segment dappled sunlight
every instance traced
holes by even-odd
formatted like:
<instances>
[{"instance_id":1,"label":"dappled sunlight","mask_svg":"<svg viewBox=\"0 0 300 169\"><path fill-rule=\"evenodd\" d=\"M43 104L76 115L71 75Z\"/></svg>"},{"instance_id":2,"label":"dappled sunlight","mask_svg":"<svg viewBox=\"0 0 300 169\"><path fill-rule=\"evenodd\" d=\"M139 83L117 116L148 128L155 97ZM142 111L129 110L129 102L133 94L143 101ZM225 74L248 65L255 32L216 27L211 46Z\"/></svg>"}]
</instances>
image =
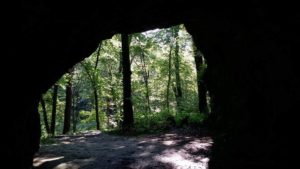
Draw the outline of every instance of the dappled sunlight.
<instances>
[{"instance_id":1,"label":"dappled sunlight","mask_svg":"<svg viewBox=\"0 0 300 169\"><path fill-rule=\"evenodd\" d=\"M76 140L79 142L85 142L85 138L83 137L81 137Z\"/></svg>"},{"instance_id":2,"label":"dappled sunlight","mask_svg":"<svg viewBox=\"0 0 300 169\"><path fill-rule=\"evenodd\" d=\"M69 163L62 163L55 167L54 169L79 169L80 166L71 162Z\"/></svg>"},{"instance_id":3,"label":"dappled sunlight","mask_svg":"<svg viewBox=\"0 0 300 169\"><path fill-rule=\"evenodd\" d=\"M72 142L68 141L62 141L62 144L70 144Z\"/></svg>"},{"instance_id":4,"label":"dappled sunlight","mask_svg":"<svg viewBox=\"0 0 300 169\"><path fill-rule=\"evenodd\" d=\"M83 131L79 133L80 135L85 136L95 136L101 134L101 131L95 130L93 131Z\"/></svg>"},{"instance_id":5,"label":"dappled sunlight","mask_svg":"<svg viewBox=\"0 0 300 169\"><path fill-rule=\"evenodd\" d=\"M64 158L64 156L59 156L59 157L51 155L48 156L46 155L42 157L38 157L34 158L33 162L33 166L36 167L38 167L42 165L43 163L52 161L59 160Z\"/></svg>"},{"instance_id":6,"label":"dappled sunlight","mask_svg":"<svg viewBox=\"0 0 300 169\"><path fill-rule=\"evenodd\" d=\"M42 145L41 150L35 159L35 167L39 169L59 169L70 168L74 169L83 168L87 169L100 168L108 169L113 168L167 168L174 169L197 168L204 169L208 168L210 149L214 141L210 137L198 136L198 137L181 133L183 131L175 131L166 134L142 136L138 137L127 137L104 134L91 135L85 134L86 135L64 137L56 138L57 145Z\"/></svg>"},{"instance_id":7,"label":"dappled sunlight","mask_svg":"<svg viewBox=\"0 0 300 169\"><path fill-rule=\"evenodd\" d=\"M141 157L146 157L151 155L151 153L147 151L143 152L138 155Z\"/></svg>"},{"instance_id":8,"label":"dappled sunlight","mask_svg":"<svg viewBox=\"0 0 300 169\"><path fill-rule=\"evenodd\" d=\"M46 156L38 157L34 158L33 164L34 168L39 169L47 168L56 169L77 169L84 166L91 164L95 159L95 158L77 159L69 159L69 157L65 158L63 157L65 156L54 157L54 155L48 155L50 156ZM67 156L69 155L71 154L67 154Z\"/></svg>"},{"instance_id":9,"label":"dappled sunlight","mask_svg":"<svg viewBox=\"0 0 300 169\"><path fill-rule=\"evenodd\" d=\"M174 152L164 155L155 157L156 160L165 163L169 163L173 164L174 168L182 169L187 168L185 169L192 168L203 169L207 169L208 167L208 163L209 159L207 158L202 158L200 157L198 162L194 162L193 160L189 160L183 157L183 156L176 152Z\"/></svg>"},{"instance_id":10,"label":"dappled sunlight","mask_svg":"<svg viewBox=\"0 0 300 169\"><path fill-rule=\"evenodd\" d=\"M142 159L130 165L130 167L135 168L170 168L174 169L195 168L204 169L208 168L209 156L209 152L213 142L210 137L206 137L196 138L192 136L186 136L175 133L167 133L159 137L153 138L143 138L146 139L142 141L137 145L143 145L142 147L143 151L137 154L136 158ZM138 147L141 148L141 146Z\"/></svg>"},{"instance_id":11,"label":"dappled sunlight","mask_svg":"<svg viewBox=\"0 0 300 169\"><path fill-rule=\"evenodd\" d=\"M153 30L141 33L127 34L117 34L109 40L101 41L96 50L92 55L76 65L55 84L53 88L46 93L41 100L45 102L40 107L44 121L42 137L47 139L49 135L49 126L47 122L47 116L51 114L45 110L51 108L57 112L65 112L64 116L58 113L57 119L53 110L51 116L51 122L55 122L51 127L58 126L52 132L64 134L49 138L48 144L43 144L37 157L41 158L45 154L53 154L57 156L64 156L64 158L54 161L48 161L39 166L39 168L59 169L64 168L111 168L173 168L189 166L205 166L208 160L209 150L212 142L207 139L202 139L198 130L196 135L180 130L183 126L193 128L200 125L204 118L202 110L198 110L197 88L199 79L197 80L198 74L205 70L205 66L201 64L201 70L195 63L196 56L192 38L182 24L167 28ZM116 129L128 134L132 132L138 134L155 133L174 129L170 132L152 135L145 135L136 137L109 135L98 131L114 131ZM124 100L131 101L128 105ZM59 85L63 90L58 90ZM134 130L129 130L134 125ZM66 91L63 95L61 91Z\"/></svg>"},{"instance_id":12,"label":"dappled sunlight","mask_svg":"<svg viewBox=\"0 0 300 169\"><path fill-rule=\"evenodd\" d=\"M212 139L208 138L206 139L201 139L203 140L197 139L193 140L182 146L179 150L174 148L163 151L163 154L155 156L154 158L159 161L172 164L175 168L181 168L179 169L188 168L195 168L204 169L208 168L208 166L209 158L202 152L205 151L209 151L212 145ZM176 143L173 141L166 141L169 143Z\"/></svg>"},{"instance_id":13,"label":"dappled sunlight","mask_svg":"<svg viewBox=\"0 0 300 169\"><path fill-rule=\"evenodd\" d=\"M212 145L213 143L212 139L211 138L207 138L202 140L198 139L194 140L185 145L184 145L183 149L186 149L190 151L195 152L200 150L204 150L208 151Z\"/></svg>"},{"instance_id":14,"label":"dappled sunlight","mask_svg":"<svg viewBox=\"0 0 300 169\"><path fill-rule=\"evenodd\" d=\"M55 167L54 169L79 169L81 167L85 166L89 164L95 160L94 158L89 158L91 159L75 159L75 160L63 163L60 164Z\"/></svg>"},{"instance_id":15,"label":"dappled sunlight","mask_svg":"<svg viewBox=\"0 0 300 169\"><path fill-rule=\"evenodd\" d=\"M119 146L117 146L114 148L115 150L125 148L125 146L121 145Z\"/></svg>"},{"instance_id":16,"label":"dappled sunlight","mask_svg":"<svg viewBox=\"0 0 300 169\"><path fill-rule=\"evenodd\" d=\"M175 145L176 143L176 141L170 140L166 141L163 141L163 144L167 146Z\"/></svg>"}]
</instances>

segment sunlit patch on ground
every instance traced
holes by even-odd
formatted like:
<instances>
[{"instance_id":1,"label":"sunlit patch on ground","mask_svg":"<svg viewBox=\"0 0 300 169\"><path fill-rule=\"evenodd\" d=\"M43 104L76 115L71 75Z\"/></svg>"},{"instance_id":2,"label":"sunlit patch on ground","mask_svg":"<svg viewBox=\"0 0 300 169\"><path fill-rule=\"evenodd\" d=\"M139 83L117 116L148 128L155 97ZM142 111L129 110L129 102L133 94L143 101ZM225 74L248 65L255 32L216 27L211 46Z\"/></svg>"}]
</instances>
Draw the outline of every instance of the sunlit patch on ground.
<instances>
[{"instance_id":1,"label":"sunlit patch on ground","mask_svg":"<svg viewBox=\"0 0 300 169\"><path fill-rule=\"evenodd\" d=\"M58 157L51 155L45 155L41 157L36 157L33 162L34 163L34 167L38 167L43 164L43 163L52 161L59 160L64 158L64 156L60 156Z\"/></svg>"},{"instance_id":2,"label":"sunlit patch on ground","mask_svg":"<svg viewBox=\"0 0 300 169\"><path fill-rule=\"evenodd\" d=\"M129 137L115 136L99 133L90 133L92 134L85 133L80 136L76 136L60 137L56 138L56 144L44 145L42 146L40 151L34 160L34 165L36 169L92 169L96 168L107 169L121 169L125 168L130 169L140 168L138 169L148 168L171 169L204 169L208 168L209 157L210 151L213 141L210 137L198 137L187 135L177 131L173 131L173 132L161 135L137 137Z\"/></svg>"},{"instance_id":3,"label":"sunlit patch on ground","mask_svg":"<svg viewBox=\"0 0 300 169\"><path fill-rule=\"evenodd\" d=\"M54 169L79 169L80 166L71 162L67 162L69 163L62 163L55 167Z\"/></svg>"},{"instance_id":4,"label":"sunlit patch on ground","mask_svg":"<svg viewBox=\"0 0 300 169\"><path fill-rule=\"evenodd\" d=\"M208 168L208 166L209 158L203 154L201 154L201 151L209 151L211 146L212 146L212 141L211 139L205 140L196 139L186 144L179 149L169 149L164 151L162 155L155 156L156 160L160 161L164 163L169 163L173 165L173 168L178 168L182 169L187 168L204 169ZM174 141L168 141L174 143Z\"/></svg>"},{"instance_id":5,"label":"sunlit patch on ground","mask_svg":"<svg viewBox=\"0 0 300 169\"><path fill-rule=\"evenodd\" d=\"M176 142L172 140L167 140L169 141L163 141L163 144L167 146L175 145L176 143Z\"/></svg>"}]
</instances>

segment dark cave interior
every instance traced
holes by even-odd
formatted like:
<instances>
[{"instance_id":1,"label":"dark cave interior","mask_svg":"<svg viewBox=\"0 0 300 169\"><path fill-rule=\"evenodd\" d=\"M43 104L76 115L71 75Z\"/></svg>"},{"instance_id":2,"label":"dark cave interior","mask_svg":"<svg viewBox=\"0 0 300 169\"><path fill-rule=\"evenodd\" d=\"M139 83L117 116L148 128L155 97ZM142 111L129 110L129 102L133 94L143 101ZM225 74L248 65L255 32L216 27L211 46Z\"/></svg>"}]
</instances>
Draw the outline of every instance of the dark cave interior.
<instances>
[{"instance_id":1,"label":"dark cave interior","mask_svg":"<svg viewBox=\"0 0 300 169\"><path fill-rule=\"evenodd\" d=\"M27 1L22 4L23 15L21 43L17 42L11 48L14 57L10 58L18 75L27 78L20 84L15 80L11 80L11 84L19 84L19 87L9 86L14 92L14 97L18 96L21 101L10 115L14 120L12 128L6 129L8 145L3 152L8 155L8 159L14 159L19 162L9 165L22 165L16 168L31 168L33 155L39 148L39 119L37 111L37 107L40 96L64 73L73 65L87 57L97 46L100 40L109 38L116 33L131 33L143 31L155 28L162 28L177 24L183 23L198 47L205 54L208 65L206 80L213 102L211 116L207 124L211 130L216 131L215 142L210 163L210 168L240 168L241 164L245 168L287 168L292 164L291 150L294 145L292 141L294 127L296 94L299 86L297 82L295 54L299 40L299 12L281 4L274 4L281 8L280 12L274 7L267 7L258 1L251 1L246 4L231 4L227 2L217 7L213 4L205 4L199 5L194 2L181 1L177 0L170 2L163 1L121 2L112 0L105 3L99 1L91 2L84 2L56 3L52 1Z\"/></svg>"}]
</instances>

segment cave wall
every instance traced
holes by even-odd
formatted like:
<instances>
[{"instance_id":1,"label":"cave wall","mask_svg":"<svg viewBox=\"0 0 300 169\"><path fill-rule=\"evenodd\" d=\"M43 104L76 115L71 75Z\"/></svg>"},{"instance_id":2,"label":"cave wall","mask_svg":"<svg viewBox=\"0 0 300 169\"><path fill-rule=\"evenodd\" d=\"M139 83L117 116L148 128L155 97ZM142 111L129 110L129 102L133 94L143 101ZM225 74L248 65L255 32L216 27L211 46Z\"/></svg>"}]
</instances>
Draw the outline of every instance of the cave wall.
<instances>
[{"instance_id":1,"label":"cave wall","mask_svg":"<svg viewBox=\"0 0 300 169\"><path fill-rule=\"evenodd\" d=\"M14 77L10 82L7 88L12 90L13 99L17 99L9 117L14 119L12 128L5 130L8 136L7 145L4 150L8 157L19 162L9 165L22 165L18 168L29 168L33 153L37 151L39 139L39 119L37 111L37 106L40 95L46 91L57 79L73 65L90 55L96 48L100 40L110 38L113 34L122 32L131 33L159 27L167 27L175 24L184 23L194 39L198 48L204 53L208 63L208 70L206 76L208 87L213 99L213 110L209 125L216 133L216 141L212 155L211 168L243 168L252 167L261 168L265 165L276 166L276 162L281 158L279 166L288 164L288 146L283 146L283 142L290 141L294 114L292 110L296 96L297 84L295 69L295 61L293 56L299 40L295 38L299 21L298 13L279 4L281 8L281 13L271 7L267 8L257 1L251 1L247 4L232 4L228 3L220 4L223 8L218 8L213 4L200 4L190 1L181 1L177 0L170 2L154 0L141 3L110 1L104 4L100 2L84 2L60 3L41 1L29 1L22 4L23 20L21 29L22 35L11 47L12 54L10 60L18 76L25 77L25 81L21 81ZM238 8L233 6L242 5ZM275 152L280 155L275 156Z\"/></svg>"},{"instance_id":2,"label":"cave wall","mask_svg":"<svg viewBox=\"0 0 300 169\"><path fill-rule=\"evenodd\" d=\"M212 113L207 123L213 130L217 131L212 157L209 168L290 168L294 162L291 153L295 143L293 136L295 132L295 116L297 81L295 56L298 52L292 47L299 43L298 37L299 19L293 18L298 14L291 10L283 14L274 9L257 6L247 9L236 9L226 12L219 10L201 19L201 22L187 22L186 27L191 34L198 48L204 53L208 66L205 78L213 102Z\"/></svg>"}]
</instances>

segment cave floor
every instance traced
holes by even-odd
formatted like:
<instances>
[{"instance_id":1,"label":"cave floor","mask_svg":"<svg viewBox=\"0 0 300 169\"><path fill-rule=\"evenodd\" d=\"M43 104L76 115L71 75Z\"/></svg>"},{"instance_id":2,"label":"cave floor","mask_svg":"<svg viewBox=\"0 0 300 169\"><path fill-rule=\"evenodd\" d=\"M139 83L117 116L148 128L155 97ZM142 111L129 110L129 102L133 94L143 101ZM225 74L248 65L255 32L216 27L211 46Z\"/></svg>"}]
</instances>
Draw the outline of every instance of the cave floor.
<instances>
[{"instance_id":1,"label":"cave floor","mask_svg":"<svg viewBox=\"0 0 300 169\"><path fill-rule=\"evenodd\" d=\"M55 143L41 145L40 151L36 155L34 159L34 169L92 169L96 168L103 169L151 169L155 168L164 169L204 169L208 168L208 164L211 147L213 143L211 137L204 135L200 135L182 130L177 129L160 134L138 136L136 137L121 136L105 134L98 131L89 131L76 136L60 136L54 139Z\"/></svg>"}]
</instances>

